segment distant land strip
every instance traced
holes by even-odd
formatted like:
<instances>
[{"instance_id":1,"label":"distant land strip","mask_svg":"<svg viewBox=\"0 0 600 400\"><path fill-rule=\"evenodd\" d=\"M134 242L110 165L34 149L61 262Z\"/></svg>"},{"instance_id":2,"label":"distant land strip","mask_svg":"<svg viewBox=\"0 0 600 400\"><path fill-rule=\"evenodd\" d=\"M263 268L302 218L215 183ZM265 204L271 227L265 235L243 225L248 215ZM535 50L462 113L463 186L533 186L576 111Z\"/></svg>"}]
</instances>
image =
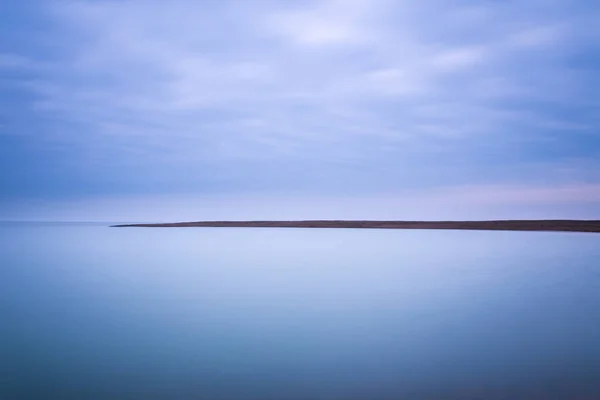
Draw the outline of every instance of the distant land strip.
<instances>
[{"instance_id":1,"label":"distant land strip","mask_svg":"<svg viewBox=\"0 0 600 400\"><path fill-rule=\"evenodd\" d=\"M330 228L375 229L433 229L456 230L489 230L512 231L551 231L574 232L600 232L600 220L500 220L478 221L384 221L362 220L302 220L300 221L208 221L165 223L152 223L113 225L111 227L155 227L159 228L178 227L235 227L288 228Z\"/></svg>"}]
</instances>

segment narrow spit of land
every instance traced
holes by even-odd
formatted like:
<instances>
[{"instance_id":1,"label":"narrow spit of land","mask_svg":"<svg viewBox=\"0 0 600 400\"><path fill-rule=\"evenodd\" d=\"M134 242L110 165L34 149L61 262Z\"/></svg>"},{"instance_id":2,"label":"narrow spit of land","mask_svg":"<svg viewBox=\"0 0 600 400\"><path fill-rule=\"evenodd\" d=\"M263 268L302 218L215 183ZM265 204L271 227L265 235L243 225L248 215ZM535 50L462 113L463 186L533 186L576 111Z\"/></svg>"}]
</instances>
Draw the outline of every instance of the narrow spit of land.
<instances>
[{"instance_id":1,"label":"narrow spit of land","mask_svg":"<svg viewBox=\"0 0 600 400\"><path fill-rule=\"evenodd\" d=\"M371 229L434 229L457 230L490 230L513 231L552 231L575 232L600 232L600 220L501 220L479 221L381 221L359 220L305 220L301 221L210 221L163 223L154 223L113 225L113 227L242 227L287 228L348 228Z\"/></svg>"}]
</instances>

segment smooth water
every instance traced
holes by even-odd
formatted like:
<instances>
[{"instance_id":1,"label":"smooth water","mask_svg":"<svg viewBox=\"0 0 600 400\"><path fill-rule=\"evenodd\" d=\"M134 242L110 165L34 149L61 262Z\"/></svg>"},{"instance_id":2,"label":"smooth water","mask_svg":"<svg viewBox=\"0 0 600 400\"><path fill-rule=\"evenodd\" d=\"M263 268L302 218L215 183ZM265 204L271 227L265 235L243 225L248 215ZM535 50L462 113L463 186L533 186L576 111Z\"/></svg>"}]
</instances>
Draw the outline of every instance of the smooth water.
<instances>
[{"instance_id":1,"label":"smooth water","mask_svg":"<svg viewBox=\"0 0 600 400\"><path fill-rule=\"evenodd\" d=\"M257 399L600 399L600 234L445 231L191 228L111 228L89 225L8 225L0 226L0 399Z\"/></svg>"}]
</instances>

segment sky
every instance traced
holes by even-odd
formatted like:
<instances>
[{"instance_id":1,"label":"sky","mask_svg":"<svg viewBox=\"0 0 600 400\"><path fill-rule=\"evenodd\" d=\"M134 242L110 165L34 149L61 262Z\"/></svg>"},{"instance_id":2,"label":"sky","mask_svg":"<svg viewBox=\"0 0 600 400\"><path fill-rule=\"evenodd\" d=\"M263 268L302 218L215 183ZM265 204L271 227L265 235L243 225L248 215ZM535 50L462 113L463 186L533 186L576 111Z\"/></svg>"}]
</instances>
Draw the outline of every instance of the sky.
<instances>
[{"instance_id":1,"label":"sky","mask_svg":"<svg viewBox=\"0 0 600 400\"><path fill-rule=\"evenodd\" d=\"M600 218L600 128L600 4L595 0L218 0L46 1L26 0L0 3L0 202L0 220L76 220L155 221L213 219L336 219Z\"/></svg>"}]
</instances>

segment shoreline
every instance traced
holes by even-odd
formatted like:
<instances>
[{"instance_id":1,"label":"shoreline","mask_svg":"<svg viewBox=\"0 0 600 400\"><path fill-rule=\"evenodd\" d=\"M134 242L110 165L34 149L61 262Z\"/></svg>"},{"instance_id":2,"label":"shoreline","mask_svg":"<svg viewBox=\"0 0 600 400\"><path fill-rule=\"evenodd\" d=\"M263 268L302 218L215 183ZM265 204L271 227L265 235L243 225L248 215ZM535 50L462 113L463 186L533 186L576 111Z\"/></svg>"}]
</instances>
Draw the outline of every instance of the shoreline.
<instances>
[{"instance_id":1,"label":"shoreline","mask_svg":"<svg viewBox=\"0 0 600 400\"><path fill-rule=\"evenodd\" d=\"M500 220L478 221L399 221L351 220L303 220L299 221L208 221L161 223L126 224L116 225L110 227L147 227L152 228L213 227L292 228L312 228L381 229L423 229L446 230L483 230L506 231L539 231L562 232L589 232L600 233L600 220Z\"/></svg>"}]
</instances>

